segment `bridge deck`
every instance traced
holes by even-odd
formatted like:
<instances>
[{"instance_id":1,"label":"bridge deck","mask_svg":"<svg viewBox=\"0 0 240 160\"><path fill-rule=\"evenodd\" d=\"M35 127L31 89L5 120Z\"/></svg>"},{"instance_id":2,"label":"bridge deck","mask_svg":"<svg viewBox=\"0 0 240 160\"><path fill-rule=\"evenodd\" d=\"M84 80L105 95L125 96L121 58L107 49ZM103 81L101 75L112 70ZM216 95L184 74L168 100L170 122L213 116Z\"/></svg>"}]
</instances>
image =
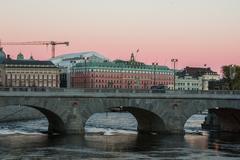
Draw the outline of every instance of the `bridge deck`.
<instances>
[{"instance_id":1,"label":"bridge deck","mask_svg":"<svg viewBox=\"0 0 240 160\"><path fill-rule=\"evenodd\" d=\"M149 98L153 99L158 98L163 99L167 98L168 99L224 99L240 99L240 91L213 90L209 91L181 91L177 90L177 91L168 90L164 93L154 93L150 90L135 89L129 90L131 89L74 89L52 88L0 88L0 96L7 97L5 96L28 97L76 97L80 98L82 97L87 98L85 97L92 98L90 97L97 98L139 98L143 99L144 98L149 99Z\"/></svg>"}]
</instances>

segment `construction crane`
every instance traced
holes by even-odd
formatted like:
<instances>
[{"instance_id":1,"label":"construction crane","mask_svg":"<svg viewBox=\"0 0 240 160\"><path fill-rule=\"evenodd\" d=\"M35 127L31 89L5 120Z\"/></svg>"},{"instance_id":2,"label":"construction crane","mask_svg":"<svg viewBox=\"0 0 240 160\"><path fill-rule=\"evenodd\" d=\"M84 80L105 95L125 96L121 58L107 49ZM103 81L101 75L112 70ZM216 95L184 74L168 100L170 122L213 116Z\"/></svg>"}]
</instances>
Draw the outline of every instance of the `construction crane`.
<instances>
[{"instance_id":1,"label":"construction crane","mask_svg":"<svg viewBox=\"0 0 240 160\"><path fill-rule=\"evenodd\" d=\"M58 45L64 45L69 46L69 42L65 42L49 41L32 41L30 42L0 42L0 48L2 44L3 45L45 45L47 46L51 45L52 49L51 47L52 54L52 58L56 57L55 56L55 46Z\"/></svg>"}]
</instances>

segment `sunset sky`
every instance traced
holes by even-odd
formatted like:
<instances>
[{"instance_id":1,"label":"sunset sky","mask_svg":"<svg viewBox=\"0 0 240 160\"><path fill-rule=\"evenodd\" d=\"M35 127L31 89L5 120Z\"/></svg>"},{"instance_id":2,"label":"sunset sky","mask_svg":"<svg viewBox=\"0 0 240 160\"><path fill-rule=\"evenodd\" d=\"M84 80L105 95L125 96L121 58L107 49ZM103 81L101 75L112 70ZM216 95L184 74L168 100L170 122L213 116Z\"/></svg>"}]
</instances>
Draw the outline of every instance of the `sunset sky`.
<instances>
[{"instance_id":1,"label":"sunset sky","mask_svg":"<svg viewBox=\"0 0 240 160\"><path fill-rule=\"evenodd\" d=\"M162 65L167 65L172 68L171 58L177 58L179 61L176 67L181 68L188 66L202 66L205 64L219 72L222 64L240 64L240 0L0 0L1 4L0 17L0 37L1 41L41 41L45 40L66 41L70 42L70 47L60 46L56 47L56 55L75 52L86 51L96 51L111 59L128 59L132 51L140 50L136 58L147 63L157 62ZM4 46L4 50L14 58L21 50L28 58L31 54L37 59L49 59L51 55L51 49L44 46Z\"/></svg>"}]
</instances>

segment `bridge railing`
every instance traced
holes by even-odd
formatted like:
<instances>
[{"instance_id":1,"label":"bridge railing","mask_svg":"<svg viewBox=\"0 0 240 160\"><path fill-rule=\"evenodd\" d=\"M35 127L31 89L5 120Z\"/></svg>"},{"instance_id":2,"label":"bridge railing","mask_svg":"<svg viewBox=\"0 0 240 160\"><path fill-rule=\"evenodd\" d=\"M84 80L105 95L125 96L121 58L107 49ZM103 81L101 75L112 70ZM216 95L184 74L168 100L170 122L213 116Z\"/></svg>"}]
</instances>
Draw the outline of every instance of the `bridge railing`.
<instances>
[{"instance_id":1,"label":"bridge railing","mask_svg":"<svg viewBox=\"0 0 240 160\"><path fill-rule=\"evenodd\" d=\"M176 91L170 90L166 90L166 92L152 92L152 90L146 89L114 89L110 88L110 89L107 88L103 89L83 88L51 88L37 87L39 88L33 87L0 87L0 92L4 92L8 91L12 92L16 91L27 92L70 92L89 93L133 93L138 94L143 93L162 94L229 94L240 95L240 90L210 90L206 91L200 90L174 90Z\"/></svg>"}]
</instances>

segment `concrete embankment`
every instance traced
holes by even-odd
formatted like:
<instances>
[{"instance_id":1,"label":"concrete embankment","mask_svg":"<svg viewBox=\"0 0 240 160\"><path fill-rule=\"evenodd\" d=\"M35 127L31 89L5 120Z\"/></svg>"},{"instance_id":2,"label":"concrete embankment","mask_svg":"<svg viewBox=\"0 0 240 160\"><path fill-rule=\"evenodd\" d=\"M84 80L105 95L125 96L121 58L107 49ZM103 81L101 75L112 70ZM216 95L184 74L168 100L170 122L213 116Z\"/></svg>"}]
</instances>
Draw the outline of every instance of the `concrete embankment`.
<instances>
[{"instance_id":1,"label":"concrete embankment","mask_svg":"<svg viewBox=\"0 0 240 160\"><path fill-rule=\"evenodd\" d=\"M2 122L17 121L21 121L35 119L43 118L45 116L37 110L35 109L23 106L6 106L4 107L0 107L0 123Z\"/></svg>"}]
</instances>

